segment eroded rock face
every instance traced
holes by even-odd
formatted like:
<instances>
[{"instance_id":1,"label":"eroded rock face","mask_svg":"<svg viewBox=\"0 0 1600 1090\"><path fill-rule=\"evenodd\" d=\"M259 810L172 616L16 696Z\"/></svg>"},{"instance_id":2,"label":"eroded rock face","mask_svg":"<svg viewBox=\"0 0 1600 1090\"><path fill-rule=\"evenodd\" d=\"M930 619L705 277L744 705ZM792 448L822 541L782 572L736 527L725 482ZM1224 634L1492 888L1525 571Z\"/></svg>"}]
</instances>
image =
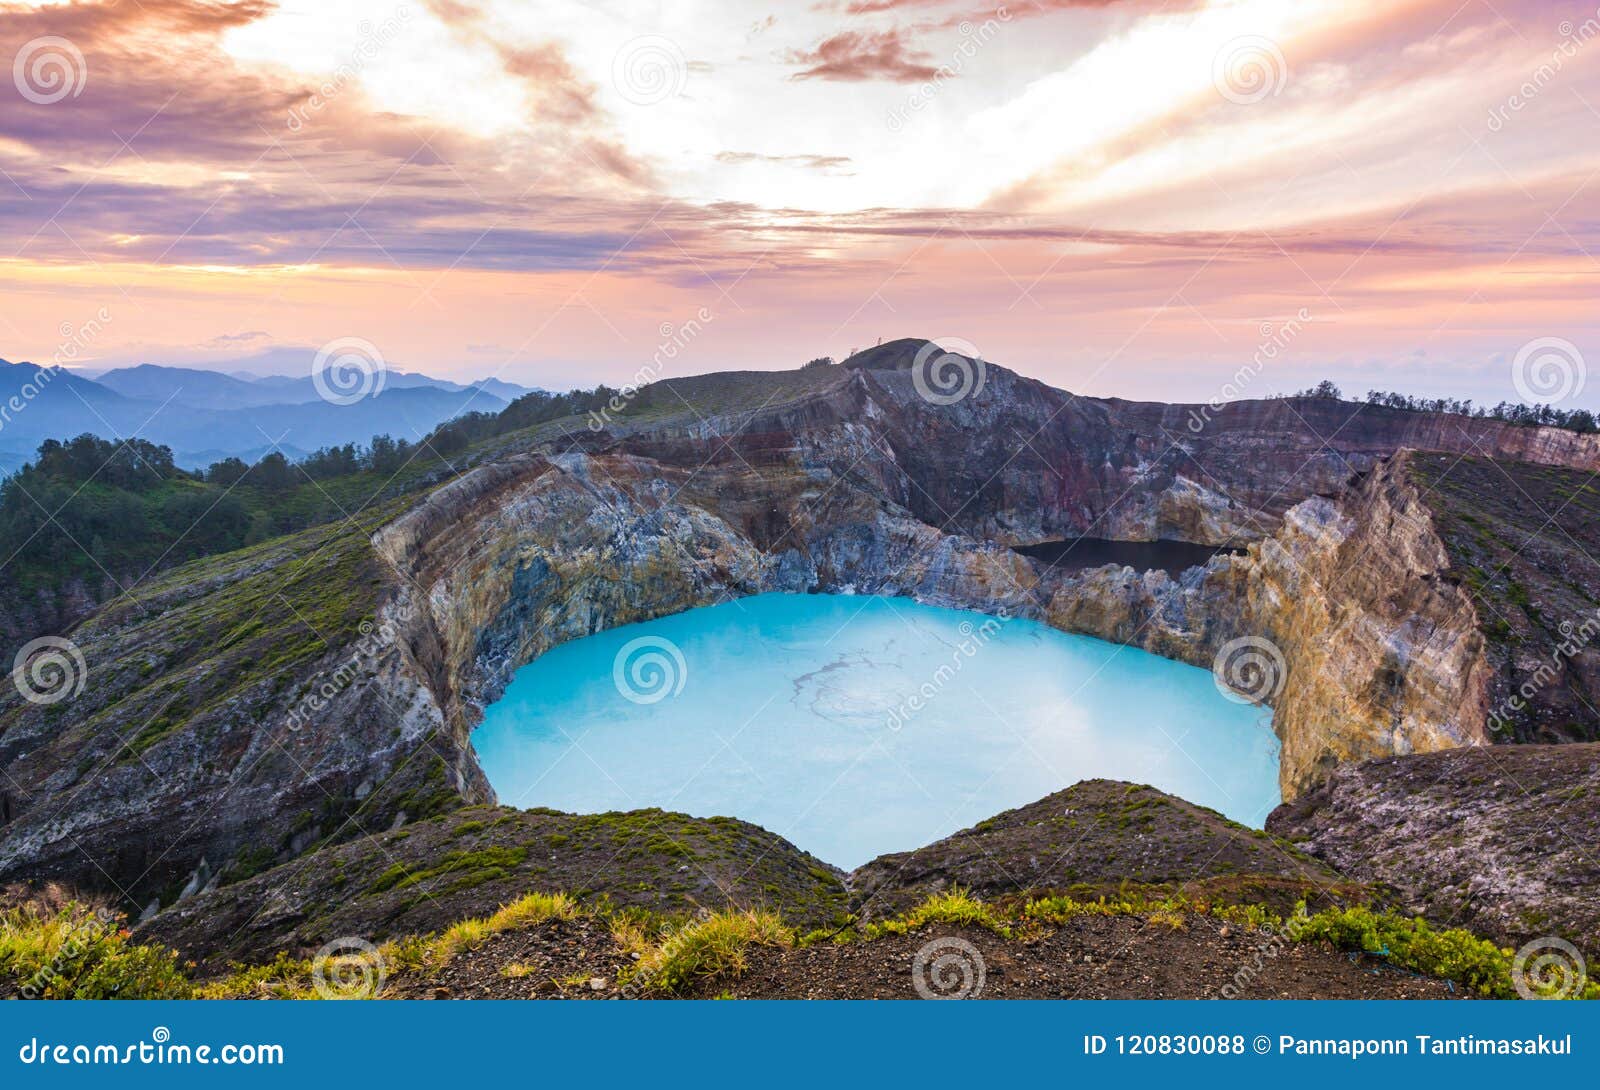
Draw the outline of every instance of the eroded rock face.
<instances>
[{"instance_id":1,"label":"eroded rock face","mask_svg":"<svg viewBox=\"0 0 1600 1090\"><path fill-rule=\"evenodd\" d=\"M499 466L482 468L433 496L374 537L375 546L402 574L443 645L445 686L474 709L496 699L517 668L556 644L610 628L746 595L773 591L903 594L946 605L1010 612L1032 612L1030 561L1009 550L936 531L854 481L795 467L754 469L742 461L694 469L617 452L528 457L512 473Z\"/></svg>"},{"instance_id":2,"label":"eroded rock face","mask_svg":"<svg viewBox=\"0 0 1600 1090\"><path fill-rule=\"evenodd\" d=\"M92 695L49 710L0 692L0 877L60 877L167 903L190 887L237 880L322 842L377 832L491 794L470 752L470 731L517 667L558 643L603 629L760 591L898 593L941 605L1033 618L1206 666L1233 639L1268 639L1284 658L1283 687L1266 690L1284 746L1284 789L1290 798L1341 761L1479 741L1483 698L1475 618L1444 570L1425 504L1395 453L1403 446L1480 450L1600 469L1600 445L1591 437L1326 402L1256 402L1215 410L1079 398L992 366L981 394L947 407L923 401L904 365L915 348L897 341L845 366L811 374L710 376L671 385L686 410L620 419L602 433L530 441L361 527L341 525L172 572L150 602L105 609L73 634L95 669ZM1043 570L1007 545L1081 535L1255 544L1178 578L1112 567L1070 576Z\"/></svg>"},{"instance_id":3,"label":"eroded rock face","mask_svg":"<svg viewBox=\"0 0 1600 1090\"><path fill-rule=\"evenodd\" d=\"M1175 580L1163 572L1108 568L1050 580L1046 617L1054 626L1124 643L1216 670L1237 691L1274 707L1273 726L1283 743L1279 780L1290 799L1340 762L1485 742L1488 671L1476 612L1467 593L1446 577L1450 564L1402 454L1363 475L1338 499L1315 496L1290 509L1275 532L1240 556L1223 555Z\"/></svg>"},{"instance_id":4,"label":"eroded rock face","mask_svg":"<svg viewBox=\"0 0 1600 1090\"><path fill-rule=\"evenodd\" d=\"M1465 927L1512 945L1548 935L1562 938L1591 953L1600 948L1600 871L1593 850L1600 832L1600 744L1582 744L1479 747L1339 766L1318 787L1272 813L1266 827L1352 877L1394 889L1401 906L1443 925Z\"/></svg>"}]
</instances>

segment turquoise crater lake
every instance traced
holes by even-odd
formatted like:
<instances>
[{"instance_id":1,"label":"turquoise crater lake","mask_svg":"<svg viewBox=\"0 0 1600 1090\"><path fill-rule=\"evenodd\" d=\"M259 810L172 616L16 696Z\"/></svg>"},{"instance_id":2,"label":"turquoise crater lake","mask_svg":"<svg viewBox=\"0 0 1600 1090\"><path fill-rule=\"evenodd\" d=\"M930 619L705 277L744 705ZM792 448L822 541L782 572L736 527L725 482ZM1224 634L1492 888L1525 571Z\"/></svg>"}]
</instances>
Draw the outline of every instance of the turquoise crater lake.
<instances>
[{"instance_id":1,"label":"turquoise crater lake","mask_svg":"<svg viewBox=\"0 0 1600 1090\"><path fill-rule=\"evenodd\" d=\"M769 594L627 626L558 646L520 670L472 737L483 768L503 804L581 812L657 807L701 816L730 815L761 825L832 864L851 869L882 853L912 849L1089 777L1145 782L1257 828L1278 801L1278 747L1266 709L1224 699L1208 671L1039 624L927 606L903 598Z\"/></svg>"}]
</instances>

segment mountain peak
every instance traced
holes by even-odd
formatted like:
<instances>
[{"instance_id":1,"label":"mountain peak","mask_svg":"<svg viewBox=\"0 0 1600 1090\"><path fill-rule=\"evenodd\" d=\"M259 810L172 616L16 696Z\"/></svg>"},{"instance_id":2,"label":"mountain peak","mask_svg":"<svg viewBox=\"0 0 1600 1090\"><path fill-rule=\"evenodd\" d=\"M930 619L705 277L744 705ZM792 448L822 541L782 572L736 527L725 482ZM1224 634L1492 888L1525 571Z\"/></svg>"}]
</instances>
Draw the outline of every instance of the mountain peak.
<instances>
[{"instance_id":1,"label":"mountain peak","mask_svg":"<svg viewBox=\"0 0 1600 1090\"><path fill-rule=\"evenodd\" d=\"M842 362L845 367L868 370L909 370L916 356L930 341L925 338L905 337L881 343L873 347L856 352Z\"/></svg>"}]
</instances>

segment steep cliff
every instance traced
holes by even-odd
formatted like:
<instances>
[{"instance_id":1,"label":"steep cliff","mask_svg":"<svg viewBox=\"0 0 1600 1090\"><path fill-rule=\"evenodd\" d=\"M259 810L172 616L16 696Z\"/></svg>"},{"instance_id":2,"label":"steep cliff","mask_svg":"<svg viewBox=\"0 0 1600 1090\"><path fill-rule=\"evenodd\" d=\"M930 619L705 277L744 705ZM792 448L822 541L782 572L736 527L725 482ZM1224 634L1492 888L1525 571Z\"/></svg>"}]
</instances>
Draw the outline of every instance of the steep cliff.
<instances>
[{"instance_id":1,"label":"steep cliff","mask_svg":"<svg viewBox=\"0 0 1600 1090\"><path fill-rule=\"evenodd\" d=\"M1337 498L1311 497L1290 509L1275 532L1240 556L1223 555L1175 580L1161 571L1140 573L1113 567L1062 578L1046 577L1049 623L1212 668L1239 695L1274 707L1273 727L1283 742L1280 777L1286 797L1292 797L1340 762L1382 755L1433 750L1487 741L1488 668L1478 618L1470 597L1449 575L1450 560L1434 529L1432 515L1410 471L1409 454L1400 454L1359 476Z\"/></svg>"}]
</instances>

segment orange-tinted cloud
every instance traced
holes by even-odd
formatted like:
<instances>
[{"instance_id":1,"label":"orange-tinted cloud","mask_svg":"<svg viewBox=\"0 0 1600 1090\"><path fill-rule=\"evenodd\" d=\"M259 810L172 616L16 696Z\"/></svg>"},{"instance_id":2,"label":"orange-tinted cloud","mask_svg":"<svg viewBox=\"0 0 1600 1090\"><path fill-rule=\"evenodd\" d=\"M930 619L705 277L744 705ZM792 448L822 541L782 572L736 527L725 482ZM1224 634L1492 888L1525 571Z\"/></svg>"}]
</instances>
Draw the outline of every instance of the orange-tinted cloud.
<instances>
[{"instance_id":1,"label":"orange-tinted cloud","mask_svg":"<svg viewBox=\"0 0 1600 1090\"><path fill-rule=\"evenodd\" d=\"M269 3L119 2L0 9L0 63L38 36L67 36L84 54L88 78L80 95L40 106L0 79L0 291L19 303L0 311L0 356L48 358L61 325L108 302L117 316L103 350L134 361L198 346L316 344L339 334L371 335L406 365L452 370L469 344L500 346L516 377L547 383L628 379L662 324L711 306L718 319L685 367L782 366L900 334L955 334L1062 385L1097 392L1208 395L1203 376L1250 352L1259 323L1308 305L1319 317L1300 363L1380 374L1395 361L1436 375L1482 366L1534 336L1566 336L1600 357L1597 152L1572 137L1592 127L1600 53L1591 44L1547 80L1535 74L1562 39L1533 0L1462 9L1452 0L1400 0L1281 44L1289 71L1282 94L1245 106L1214 93L1203 57L1198 82L1110 125L1125 99L1080 92L1042 117L1053 131L1093 133L1073 154L1043 154L992 122L1034 87L1177 5L1117 4L1115 20L1053 0L1010 8L1012 17L1055 11L1057 19L995 34L899 133L879 120L926 80L959 43L936 26L840 32L827 19L939 18L983 3L899 4L762 21L764 56L748 57L743 13L723 54L684 38L690 71L682 97L631 112L610 81L608 49L534 30L517 37L480 4L432 0L427 9L509 106L502 130L406 114L362 83L232 60L223 35L273 17ZM1144 62L1124 88L1127 99L1166 85L1157 65ZM1492 129L1488 113L1536 77L1535 94ZM984 176L973 195L923 183ZM733 125L756 97L757 125ZM618 46L640 29L608 26ZM652 154L643 135L671 130Z\"/></svg>"}]
</instances>

